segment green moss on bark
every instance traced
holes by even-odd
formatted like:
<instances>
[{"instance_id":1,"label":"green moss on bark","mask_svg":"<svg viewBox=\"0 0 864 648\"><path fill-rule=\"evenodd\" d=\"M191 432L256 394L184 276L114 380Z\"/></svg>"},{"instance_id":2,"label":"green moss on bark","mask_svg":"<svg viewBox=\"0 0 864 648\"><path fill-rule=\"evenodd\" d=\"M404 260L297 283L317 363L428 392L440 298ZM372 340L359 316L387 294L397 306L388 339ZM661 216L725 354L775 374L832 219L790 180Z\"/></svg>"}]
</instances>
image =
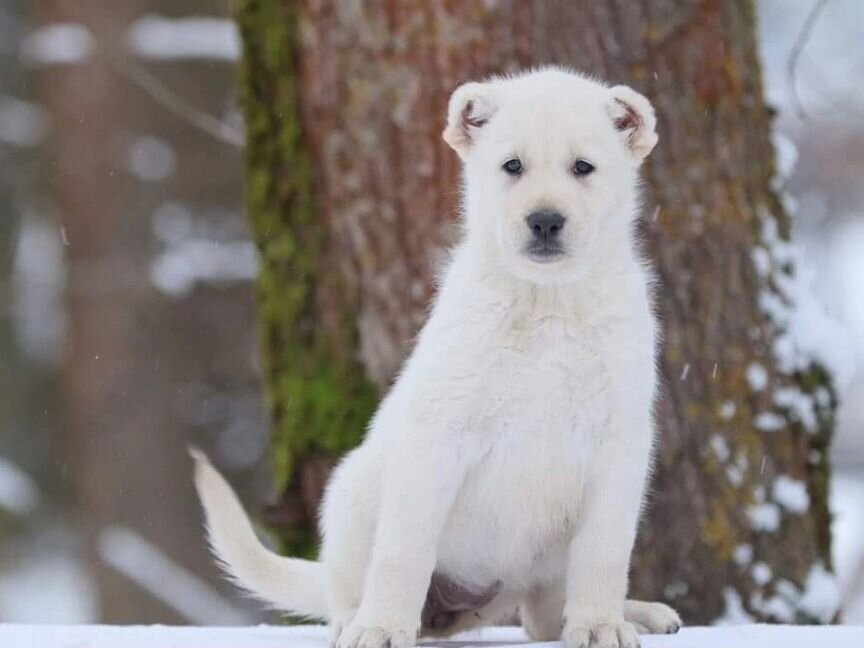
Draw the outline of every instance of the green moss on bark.
<instances>
[{"instance_id":1,"label":"green moss on bark","mask_svg":"<svg viewBox=\"0 0 864 648\"><path fill-rule=\"evenodd\" d=\"M261 350L267 397L273 423L272 452L278 489L289 489L288 498L299 499L296 475L304 460L312 455L337 456L358 443L377 401L377 394L356 358L357 341L352 306L339 278L322 270L327 251L326 221L316 217L314 206L315 180L311 155L304 141L298 96L300 91L296 60L298 18L295 4L282 0L244 0L238 5L237 18L244 44L241 72L242 103L247 127L246 200L254 236L260 255L260 271L257 287ZM297 552L310 549L315 511L305 511L305 521L284 533L288 546ZM328 308L340 310L322 319L321 294L326 289Z\"/></svg>"}]
</instances>

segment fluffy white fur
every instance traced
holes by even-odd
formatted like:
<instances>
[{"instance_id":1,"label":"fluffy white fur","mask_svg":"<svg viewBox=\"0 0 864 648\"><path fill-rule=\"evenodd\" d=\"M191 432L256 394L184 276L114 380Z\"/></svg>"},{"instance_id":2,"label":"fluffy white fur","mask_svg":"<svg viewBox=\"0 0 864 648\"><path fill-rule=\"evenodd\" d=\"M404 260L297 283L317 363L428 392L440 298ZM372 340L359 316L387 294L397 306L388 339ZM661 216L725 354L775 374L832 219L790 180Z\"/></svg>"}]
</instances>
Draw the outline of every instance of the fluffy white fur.
<instances>
[{"instance_id":1,"label":"fluffy white fur","mask_svg":"<svg viewBox=\"0 0 864 648\"><path fill-rule=\"evenodd\" d=\"M562 638L568 648L593 645L630 648L638 645L637 631L672 632L681 624L675 612L663 604L625 601L630 559L654 444L655 348L658 333L651 306L650 279L632 234L638 208L638 168L657 140L653 108L645 98L627 87L607 85L563 69L547 68L519 76L463 85L452 95L444 137L464 161L464 235L443 275L439 294L410 358L375 416L363 444L343 459L328 486L321 516L323 539L319 563L275 556L261 547L229 486L199 454L195 479L206 510L211 542L229 572L249 591L292 613L329 619L336 648L401 648L415 644L433 571L473 591L499 587L497 595L479 611L462 614L448 632L492 622L518 608L528 634L541 641ZM563 253L553 258L534 258L525 251L533 236L525 217L538 209L555 210L567 219L559 235ZM501 167L511 157L522 160L523 174L512 177ZM596 169L583 177L572 173L577 159L589 161Z\"/></svg>"}]
</instances>

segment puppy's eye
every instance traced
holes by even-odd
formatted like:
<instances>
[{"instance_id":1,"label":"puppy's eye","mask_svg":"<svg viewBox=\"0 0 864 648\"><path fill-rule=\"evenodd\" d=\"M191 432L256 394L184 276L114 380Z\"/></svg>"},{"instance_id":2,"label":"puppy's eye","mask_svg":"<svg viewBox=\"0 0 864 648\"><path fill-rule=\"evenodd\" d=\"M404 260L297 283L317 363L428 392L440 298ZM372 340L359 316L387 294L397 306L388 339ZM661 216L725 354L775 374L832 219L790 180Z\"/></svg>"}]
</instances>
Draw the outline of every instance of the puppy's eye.
<instances>
[{"instance_id":1,"label":"puppy's eye","mask_svg":"<svg viewBox=\"0 0 864 648\"><path fill-rule=\"evenodd\" d=\"M585 160L581 159L575 162L573 168L573 173L578 176L584 176L589 174L595 170L595 167L589 162Z\"/></svg>"},{"instance_id":2,"label":"puppy's eye","mask_svg":"<svg viewBox=\"0 0 864 648\"><path fill-rule=\"evenodd\" d=\"M521 161L517 158L511 158L504 163L502 167L505 172L511 175L516 176L520 175L523 171L523 167Z\"/></svg>"}]
</instances>

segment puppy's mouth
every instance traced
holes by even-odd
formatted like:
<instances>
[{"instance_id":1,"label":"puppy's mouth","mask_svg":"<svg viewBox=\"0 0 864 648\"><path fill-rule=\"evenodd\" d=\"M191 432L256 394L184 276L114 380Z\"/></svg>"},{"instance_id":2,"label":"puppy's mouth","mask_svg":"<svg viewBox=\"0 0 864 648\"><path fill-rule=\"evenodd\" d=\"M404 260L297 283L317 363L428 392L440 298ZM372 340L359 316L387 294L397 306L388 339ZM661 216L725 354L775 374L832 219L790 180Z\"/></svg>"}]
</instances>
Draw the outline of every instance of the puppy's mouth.
<instances>
[{"instance_id":1,"label":"puppy's mouth","mask_svg":"<svg viewBox=\"0 0 864 648\"><path fill-rule=\"evenodd\" d=\"M542 242L538 241L528 245L524 250L524 254L535 263L542 264L552 263L561 259L566 255L566 251L563 246L556 243Z\"/></svg>"}]
</instances>

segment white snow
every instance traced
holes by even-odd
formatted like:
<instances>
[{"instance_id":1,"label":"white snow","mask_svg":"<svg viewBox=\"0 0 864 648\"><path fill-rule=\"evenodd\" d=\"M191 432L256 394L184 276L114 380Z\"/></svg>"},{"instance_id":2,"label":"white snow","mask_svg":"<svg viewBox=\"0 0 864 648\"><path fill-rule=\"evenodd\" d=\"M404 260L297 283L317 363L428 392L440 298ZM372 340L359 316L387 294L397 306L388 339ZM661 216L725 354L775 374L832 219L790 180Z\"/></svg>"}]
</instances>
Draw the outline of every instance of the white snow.
<instances>
[{"instance_id":1,"label":"white snow","mask_svg":"<svg viewBox=\"0 0 864 648\"><path fill-rule=\"evenodd\" d=\"M12 284L12 312L15 324L13 330L18 344L34 359L47 365L58 361L66 328L66 313L62 297L66 279L61 233L48 217L25 211L18 236L13 263Z\"/></svg>"},{"instance_id":2,"label":"white snow","mask_svg":"<svg viewBox=\"0 0 864 648\"><path fill-rule=\"evenodd\" d=\"M815 564L811 569L806 580L803 594L798 603L798 608L812 617L826 623L831 621L841 607L841 592L835 576L827 571L822 564Z\"/></svg>"},{"instance_id":3,"label":"white snow","mask_svg":"<svg viewBox=\"0 0 864 648\"><path fill-rule=\"evenodd\" d=\"M757 531L771 532L776 531L779 526L781 516L779 507L775 504L771 503L763 503L748 508L748 515L750 519L752 528Z\"/></svg>"},{"instance_id":4,"label":"white snow","mask_svg":"<svg viewBox=\"0 0 864 648\"><path fill-rule=\"evenodd\" d=\"M806 484L798 480L796 480L786 475L779 475L774 482L772 492L774 500L787 510L793 513L800 514L804 514L809 510L810 500Z\"/></svg>"},{"instance_id":5,"label":"white snow","mask_svg":"<svg viewBox=\"0 0 864 648\"><path fill-rule=\"evenodd\" d=\"M41 27L30 33L24 40L21 46L21 56L24 62L37 67L62 64L73 64L82 62L92 54L96 46L95 40L89 30L83 25L75 23L56 23Z\"/></svg>"},{"instance_id":6,"label":"white snow","mask_svg":"<svg viewBox=\"0 0 864 648\"><path fill-rule=\"evenodd\" d=\"M10 561L0 573L0 621L22 623L57 624L92 623L98 619L97 594L95 585L80 561L68 551L56 546L40 548L14 563ZM23 640L19 642L5 640L4 627L0 622L0 645L4 648L23 648L38 644ZM8 547L4 545L4 554Z\"/></svg>"},{"instance_id":7,"label":"white snow","mask_svg":"<svg viewBox=\"0 0 864 648\"><path fill-rule=\"evenodd\" d=\"M176 297L186 296L198 282L231 282L252 280L257 276L258 262L258 255L254 244L248 241L221 242L192 238L185 238L167 249L152 262L150 268L150 278L154 285L167 294Z\"/></svg>"},{"instance_id":8,"label":"white snow","mask_svg":"<svg viewBox=\"0 0 864 648\"><path fill-rule=\"evenodd\" d=\"M144 182L154 182L163 180L174 173L176 166L176 155L173 148L169 142L161 138L150 136L141 136L134 139L126 151L125 166L132 175Z\"/></svg>"},{"instance_id":9,"label":"white snow","mask_svg":"<svg viewBox=\"0 0 864 648\"><path fill-rule=\"evenodd\" d=\"M793 622L796 614L795 608L789 599L779 594L773 596L766 600L759 593L755 593L751 598L751 606L762 614L784 623ZM797 589L795 595L792 600L797 599Z\"/></svg>"},{"instance_id":10,"label":"white snow","mask_svg":"<svg viewBox=\"0 0 864 648\"><path fill-rule=\"evenodd\" d=\"M4 509L8 512L20 515L28 514L35 510L40 500L39 488L29 475L12 462L0 455L0 509Z\"/></svg>"},{"instance_id":11,"label":"white snow","mask_svg":"<svg viewBox=\"0 0 864 648\"><path fill-rule=\"evenodd\" d=\"M765 389L768 383L768 374L766 369L760 363L751 363L746 370L746 376L751 389L754 391L761 391Z\"/></svg>"},{"instance_id":12,"label":"white snow","mask_svg":"<svg viewBox=\"0 0 864 648\"><path fill-rule=\"evenodd\" d=\"M729 420L733 418L736 412L736 406L734 402L728 400L721 404L719 410L719 414L721 418L725 420Z\"/></svg>"},{"instance_id":13,"label":"white snow","mask_svg":"<svg viewBox=\"0 0 864 648\"><path fill-rule=\"evenodd\" d=\"M228 283L253 280L258 274L258 253L254 243L244 238L237 238L238 233L234 231L228 233L209 223L206 214L196 219L192 208L181 202L170 200L161 204L152 215L152 230L155 237L165 245L163 251L152 260L149 268L150 280L159 290L173 297L182 297L190 293L198 283ZM206 212L205 208L197 208Z\"/></svg>"},{"instance_id":14,"label":"white snow","mask_svg":"<svg viewBox=\"0 0 864 648\"><path fill-rule=\"evenodd\" d=\"M752 565L751 574L755 583L760 586L766 585L771 579L773 575L769 566L763 562L759 562Z\"/></svg>"},{"instance_id":15,"label":"white snow","mask_svg":"<svg viewBox=\"0 0 864 648\"><path fill-rule=\"evenodd\" d=\"M831 623L841 606L841 593L836 578L825 569L823 565L817 563L812 567L806 579L803 590L798 588L795 584L785 579L780 579L775 583L776 594L765 600L760 592L755 592L750 599L751 608L782 622L792 622L802 613L822 623ZM756 584L761 586L770 581L773 576L769 567L760 568L757 562L751 573ZM730 602L727 598L727 615Z\"/></svg>"},{"instance_id":16,"label":"white snow","mask_svg":"<svg viewBox=\"0 0 864 648\"><path fill-rule=\"evenodd\" d=\"M713 622L715 626L737 626L752 623L755 619L745 610L740 596L736 590L730 587L726 587L723 592L725 604L724 614Z\"/></svg>"},{"instance_id":17,"label":"white snow","mask_svg":"<svg viewBox=\"0 0 864 648\"><path fill-rule=\"evenodd\" d=\"M743 482L744 472L739 466L735 465L729 465L726 469L726 474L729 481L733 486L740 486Z\"/></svg>"},{"instance_id":18,"label":"white snow","mask_svg":"<svg viewBox=\"0 0 864 648\"><path fill-rule=\"evenodd\" d=\"M752 545L747 544L743 544L738 546L737 546L733 552L733 559L740 567L748 564L752 561L754 553Z\"/></svg>"},{"instance_id":19,"label":"white snow","mask_svg":"<svg viewBox=\"0 0 864 648\"><path fill-rule=\"evenodd\" d=\"M770 255L766 249L762 247L755 247L751 253L753 262L759 276L764 278L770 275L772 264Z\"/></svg>"},{"instance_id":20,"label":"white snow","mask_svg":"<svg viewBox=\"0 0 864 648\"><path fill-rule=\"evenodd\" d=\"M0 645L11 648L151 648L239 648L328 648L327 628L314 626L262 626L243 628L211 628L155 626L46 626L0 625ZM860 648L864 643L864 627L831 626L750 625L684 628L677 635L651 635L641 637L643 648L841 648ZM423 641L420 645L466 648L473 646L504 646L518 644L548 648L560 648L560 642L530 643L520 628L499 627L486 629L445 641Z\"/></svg>"},{"instance_id":21,"label":"white snow","mask_svg":"<svg viewBox=\"0 0 864 648\"><path fill-rule=\"evenodd\" d=\"M139 57L147 59L160 60L200 59L233 62L239 59L241 51L240 37L233 21L221 18L203 17L193 17L176 19L155 15L147 15L135 21L127 34L127 40L130 50Z\"/></svg>"},{"instance_id":22,"label":"white snow","mask_svg":"<svg viewBox=\"0 0 864 648\"><path fill-rule=\"evenodd\" d=\"M789 600L797 600L800 596L800 591L796 585L790 581L785 579L781 579L776 584L777 593Z\"/></svg>"},{"instance_id":23,"label":"white snow","mask_svg":"<svg viewBox=\"0 0 864 648\"><path fill-rule=\"evenodd\" d=\"M854 342L849 327L833 312L829 312L817 285L818 278L816 269L799 241L787 241L781 238L774 216L764 212L760 216L763 242L771 260L770 275L780 293L765 288L759 297L760 308L781 330L775 341L774 353L781 371L788 374L806 367L812 360L816 360L831 372L836 386L841 393L850 382L855 372ZM791 277L783 268L790 265L795 269ZM761 266L757 265L757 271L761 271Z\"/></svg>"},{"instance_id":24,"label":"white snow","mask_svg":"<svg viewBox=\"0 0 864 648\"><path fill-rule=\"evenodd\" d=\"M775 129L771 133L773 147L775 152L776 170L777 177L783 179L788 178L791 174L798 160L798 153L797 148L792 140L779 130Z\"/></svg>"},{"instance_id":25,"label":"white snow","mask_svg":"<svg viewBox=\"0 0 864 648\"><path fill-rule=\"evenodd\" d=\"M851 333L838 316L830 309L820 288L816 268L805 247L808 242L793 235L792 241L786 240L780 235L776 219L765 209L759 215L761 226L761 244L752 251L752 260L757 273L762 277L765 284L759 298L759 304L764 313L769 316L779 329L773 348L779 370L788 374L804 369L815 359L830 371L840 393L848 385L855 371L854 356L849 352L852 347ZM796 199L785 191L785 184L796 163L798 155L794 142L776 130L772 135L777 163L777 173L773 181L775 189L779 191L784 206L795 222L798 206ZM808 430L817 431L817 421L811 405L795 401L791 410ZM748 379L753 389L759 391L758 385L764 382L748 370Z\"/></svg>"},{"instance_id":26,"label":"white snow","mask_svg":"<svg viewBox=\"0 0 864 648\"><path fill-rule=\"evenodd\" d=\"M216 593L211 586L183 567L169 558L154 545L132 530L120 527L110 527L100 533L98 544L99 553L104 561L158 599L181 614L191 622L204 625L217 624L239 625L249 621L246 615Z\"/></svg>"},{"instance_id":27,"label":"white snow","mask_svg":"<svg viewBox=\"0 0 864 648\"><path fill-rule=\"evenodd\" d=\"M754 426L759 430L765 432L771 432L783 429L786 425L786 419L783 417L773 412L761 412L754 419Z\"/></svg>"},{"instance_id":28,"label":"white snow","mask_svg":"<svg viewBox=\"0 0 864 648\"><path fill-rule=\"evenodd\" d=\"M47 118L44 110L35 104L9 96L0 96L0 141L18 147L33 147L41 142L47 129Z\"/></svg>"},{"instance_id":29,"label":"white snow","mask_svg":"<svg viewBox=\"0 0 864 648\"><path fill-rule=\"evenodd\" d=\"M729 459L730 451L728 444L724 438L718 434L714 434L711 438L710 443L712 449L717 457L721 462L725 462Z\"/></svg>"},{"instance_id":30,"label":"white snow","mask_svg":"<svg viewBox=\"0 0 864 648\"><path fill-rule=\"evenodd\" d=\"M774 402L779 406L784 408L791 413L793 417L800 421L805 429L812 432L817 430L818 424L815 402L813 397L803 392L797 387L783 387L775 390L774 395Z\"/></svg>"},{"instance_id":31,"label":"white snow","mask_svg":"<svg viewBox=\"0 0 864 648\"><path fill-rule=\"evenodd\" d=\"M739 454L735 459L726 465L725 470L729 482L734 486L740 486L743 482L745 471L748 465L748 460L743 454ZM715 454L721 462L727 462L731 457L731 453L724 439L718 435L714 435L711 440L710 444Z\"/></svg>"},{"instance_id":32,"label":"white snow","mask_svg":"<svg viewBox=\"0 0 864 648\"><path fill-rule=\"evenodd\" d=\"M790 322L789 333L792 342L804 357L796 363L798 368L803 368L803 360L815 359L830 371L836 388L842 393L852 380L855 370L854 344L849 329L829 312L817 296L815 283L815 270L807 259L799 252L796 262L795 288L791 288L796 295L795 313ZM775 347L775 351L783 348L782 338L779 347ZM788 362L787 367L796 366Z\"/></svg>"}]
</instances>

